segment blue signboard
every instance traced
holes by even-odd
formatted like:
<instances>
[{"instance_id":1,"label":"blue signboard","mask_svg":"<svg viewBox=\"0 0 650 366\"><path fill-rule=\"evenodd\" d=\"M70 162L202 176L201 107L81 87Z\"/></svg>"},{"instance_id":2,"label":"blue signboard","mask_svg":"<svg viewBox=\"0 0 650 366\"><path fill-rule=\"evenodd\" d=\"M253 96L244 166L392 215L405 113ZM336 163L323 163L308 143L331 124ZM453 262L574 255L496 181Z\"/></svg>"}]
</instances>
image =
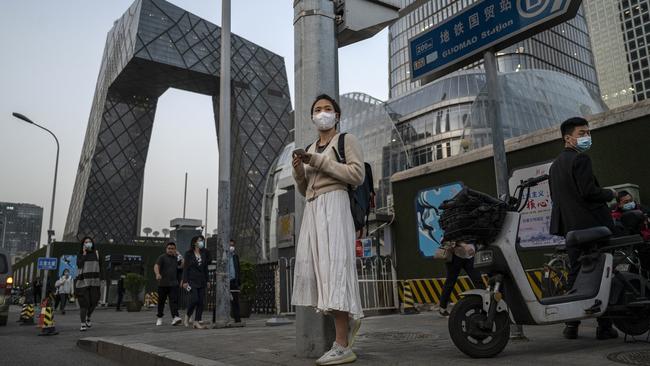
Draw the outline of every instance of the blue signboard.
<instances>
[{"instance_id":1,"label":"blue signboard","mask_svg":"<svg viewBox=\"0 0 650 366\"><path fill-rule=\"evenodd\" d=\"M440 227L439 222L439 218L442 211L439 207L444 201L452 198L463 189L462 183L453 183L444 186L436 187L423 190L418 193L416 199L416 208L418 231L418 243L421 254L426 257L432 257L440 246L443 240L444 231Z\"/></svg>"},{"instance_id":2,"label":"blue signboard","mask_svg":"<svg viewBox=\"0 0 650 366\"><path fill-rule=\"evenodd\" d=\"M39 257L38 260L37 265L37 269L40 270L55 270L57 267L57 258L45 257Z\"/></svg>"},{"instance_id":3,"label":"blue signboard","mask_svg":"<svg viewBox=\"0 0 650 366\"><path fill-rule=\"evenodd\" d=\"M427 76L436 77L464 66L481 58L483 53L492 48L501 49L543 30L574 17L580 4L580 0L483 0L454 16L427 32L413 38L409 41L410 47L411 77L417 79Z\"/></svg>"}]
</instances>

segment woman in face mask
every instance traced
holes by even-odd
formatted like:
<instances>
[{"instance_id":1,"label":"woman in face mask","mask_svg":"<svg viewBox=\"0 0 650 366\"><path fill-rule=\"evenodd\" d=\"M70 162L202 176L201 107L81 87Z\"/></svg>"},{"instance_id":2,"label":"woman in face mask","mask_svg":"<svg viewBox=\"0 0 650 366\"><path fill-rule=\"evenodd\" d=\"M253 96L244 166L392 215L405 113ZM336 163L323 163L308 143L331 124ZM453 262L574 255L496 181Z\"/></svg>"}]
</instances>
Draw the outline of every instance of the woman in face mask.
<instances>
[{"instance_id":1,"label":"woman in face mask","mask_svg":"<svg viewBox=\"0 0 650 366\"><path fill-rule=\"evenodd\" d=\"M91 316L99 301L100 295L100 291L101 265L99 252L95 248L93 239L89 237L85 237L81 242L81 249L77 256L77 262L78 274L76 278L74 291L77 298L80 309L81 331L85 331L91 327Z\"/></svg>"},{"instance_id":2,"label":"woman in face mask","mask_svg":"<svg viewBox=\"0 0 650 366\"><path fill-rule=\"evenodd\" d=\"M197 236L191 239L191 249L187 251L184 258L184 262L182 280L182 287L191 294L190 299L184 321L186 327L190 327L190 319L194 313L193 329L207 329L207 327L201 323L202 317L203 307L208 279L208 266L211 261L210 253L205 247L205 238L202 236Z\"/></svg>"},{"instance_id":3,"label":"woman in face mask","mask_svg":"<svg viewBox=\"0 0 650 366\"><path fill-rule=\"evenodd\" d=\"M348 187L362 185L365 172L361 148L357 139L350 134L344 135L345 162L341 162L341 154L337 151L340 135L335 128L340 118L341 110L334 99L326 95L321 95L313 102L311 117L319 132L319 138L306 149L293 151L293 175L300 193L306 197L306 202L299 240L297 246L295 273L292 301L292 305L314 307L317 311L332 315L335 319L336 339L331 350L325 353L316 363L321 366L347 363L357 360L351 348L363 314L360 300L355 260L355 230L349 202Z\"/></svg>"}]
</instances>

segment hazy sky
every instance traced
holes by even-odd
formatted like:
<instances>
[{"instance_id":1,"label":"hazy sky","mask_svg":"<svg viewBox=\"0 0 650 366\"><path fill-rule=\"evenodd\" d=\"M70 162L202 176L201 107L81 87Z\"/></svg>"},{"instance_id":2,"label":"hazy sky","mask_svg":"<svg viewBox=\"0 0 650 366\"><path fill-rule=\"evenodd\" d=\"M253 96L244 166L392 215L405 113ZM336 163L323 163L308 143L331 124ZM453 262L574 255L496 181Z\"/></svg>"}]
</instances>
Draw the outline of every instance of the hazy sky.
<instances>
[{"instance_id":1,"label":"hazy sky","mask_svg":"<svg viewBox=\"0 0 650 366\"><path fill-rule=\"evenodd\" d=\"M32 203L44 207L42 242L46 241L55 154L55 142L46 132L11 117L11 112L20 112L53 131L61 143L61 152L54 222L57 239L62 237L107 32L133 2L129 0L0 0L0 201ZM204 219L205 213L205 189L210 189L209 230L216 228L218 151L210 97L178 90L170 90L159 99L145 173L144 202L142 225L159 230L168 226L171 218L182 216L184 172L189 172L187 217ZM293 0L232 0L232 31L284 57L293 101ZM388 94L388 51L387 34L386 30L371 39L339 50L340 93L362 91L385 101ZM171 2L217 25L221 23L221 0L172 0Z\"/></svg>"}]
</instances>

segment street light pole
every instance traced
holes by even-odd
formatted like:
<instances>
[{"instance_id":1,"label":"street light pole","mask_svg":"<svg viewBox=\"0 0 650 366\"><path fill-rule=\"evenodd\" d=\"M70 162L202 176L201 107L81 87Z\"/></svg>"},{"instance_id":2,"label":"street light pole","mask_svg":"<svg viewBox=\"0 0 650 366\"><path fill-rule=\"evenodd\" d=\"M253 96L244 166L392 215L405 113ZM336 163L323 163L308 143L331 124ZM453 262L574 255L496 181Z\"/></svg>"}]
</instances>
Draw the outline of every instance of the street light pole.
<instances>
[{"instance_id":1,"label":"street light pole","mask_svg":"<svg viewBox=\"0 0 650 366\"><path fill-rule=\"evenodd\" d=\"M330 0L294 0L294 43L295 65L295 118L294 136L296 148L303 147L314 141L317 132L311 120L311 105L316 96L325 93L338 100L338 44L336 36L336 30L334 2ZM335 338L335 328L331 318L315 312L311 307L296 306L296 348L299 357L318 357L329 349ZM295 213L294 226L295 238L299 238L301 224L305 201L296 189L295 194Z\"/></svg>"},{"instance_id":2,"label":"street light pole","mask_svg":"<svg viewBox=\"0 0 650 366\"><path fill-rule=\"evenodd\" d=\"M218 208L218 241L215 256L217 266L216 270L217 276L215 296L215 326L222 326L230 322L230 293L228 273L228 248L231 237L230 175L231 163L231 146L230 142L231 134L231 31L230 23L231 0L222 0L222 9L220 71L220 86L219 125L218 129L219 161Z\"/></svg>"},{"instance_id":3,"label":"street light pole","mask_svg":"<svg viewBox=\"0 0 650 366\"><path fill-rule=\"evenodd\" d=\"M58 139L54 133L48 129L34 122L22 114L14 112L12 115L17 118L48 132L55 140L57 149L56 154L54 177L51 202L50 214L48 232L48 242L46 248L46 257L49 258L51 253L52 238L54 234L53 227L53 218L54 212L57 181L60 147ZM41 298L44 299L46 295L48 275L49 271L44 269L44 274Z\"/></svg>"}]
</instances>

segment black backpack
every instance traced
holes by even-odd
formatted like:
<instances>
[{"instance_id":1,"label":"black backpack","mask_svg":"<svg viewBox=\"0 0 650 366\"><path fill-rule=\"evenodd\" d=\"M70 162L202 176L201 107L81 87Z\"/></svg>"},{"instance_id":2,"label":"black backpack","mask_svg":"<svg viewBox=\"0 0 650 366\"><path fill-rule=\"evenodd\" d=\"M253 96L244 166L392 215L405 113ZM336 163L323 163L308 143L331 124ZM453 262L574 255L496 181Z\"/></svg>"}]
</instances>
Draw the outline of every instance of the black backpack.
<instances>
[{"instance_id":1,"label":"black backpack","mask_svg":"<svg viewBox=\"0 0 650 366\"><path fill-rule=\"evenodd\" d=\"M364 161L365 175L364 182L355 188L348 184L348 190L350 202L350 207L356 231L362 230L367 224L369 214L374 193L372 168L370 164ZM335 151L338 162L345 164L346 162L345 151L345 135L348 133L341 133L338 140L338 147ZM305 148L306 152L310 148L311 144Z\"/></svg>"}]
</instances>

